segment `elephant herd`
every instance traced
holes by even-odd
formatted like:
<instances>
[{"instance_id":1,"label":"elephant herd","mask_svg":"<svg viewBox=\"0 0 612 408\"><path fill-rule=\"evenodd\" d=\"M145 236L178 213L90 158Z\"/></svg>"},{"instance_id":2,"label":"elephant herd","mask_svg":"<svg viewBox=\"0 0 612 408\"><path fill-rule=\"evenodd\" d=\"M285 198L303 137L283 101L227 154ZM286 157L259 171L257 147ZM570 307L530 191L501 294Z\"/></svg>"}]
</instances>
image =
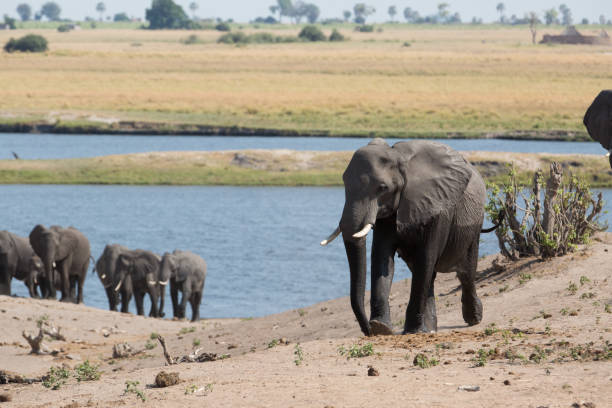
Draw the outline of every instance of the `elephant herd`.
<instances>
[{"instance_id":1,"label":"elephant herd","mask_svg":"<svg viewBox=\"0 0 612 408\"><path fill-rule=\"evenodd\" d=\"M150 295L151 303L150 317L164 317L165 288L169 283L174 318L184 318L187 301L192 305L192 321L199 320L199 308L204 288L207 266L201 257L189 251L176 250L161 257L153 252L139 249L133 250L117 244L108 244L95 264L95 270L107 294L110 310L116 311L120 301L122 312L127 313L132 295L135 299L138 315L144 315L143 302L145 294ZM89 240L77 228L36 225L27 239L7 231L0 231L0 295L11 295L11 278L24 281L31 297L56 298L57 290L61 292L61 301L83 303L83 287L91 257ZM182 295L179 302L179 291Z\"/></svg>"},{"instance_id":2,"label":"elephant herd","mask_svg":"<svg viewBox=\"0 0 612 408\"><path fill-rule=\"evenodd\" d=\"M407 307L403 333L429 332L437 330L434 284L437 273L456 272L461 284L462 319L469 325L478 324L482 320L483 306L476 293L475 282L480 234L496 229L482 230L486 197L485 183L476 169L459 153L444 144L420 140L399 142L390 147L383 139L376 139L356 151L343 175L345 203L337 228L321 245L325 246L342 234L350 272L350 298L352 309L364 335L392 334L389 300L396 253L407 264L412 273L410 298ZM175 317L184 318L187 300L192 304L192 320L197 319L206 273L206 265L203 259L190 252L178 250L160 257L150 251L132 250L119 245L107 245L96 265L96 271L107 293L110 310L116 310L120 298L122 312L127 312L130 299L134 295L139 315L143 313L143 297L147 292L151 298L151 316L163 317L164 289L169 282ZM25 281L32 296L36 296L38 286L43 297L55 298L56 288L61 290L63 301L82 301L82 290L90 255L89 243L86 237L74 228L46 227L38 225L31 232L29 240L4 231L0 232L0 294L10 294L10 282L12 277ZM583 120L589 134L612 154L612 91L602 91L589 108ZM372 230L370 318L365 314L365 298L367 263L366 237ZM178 290L183 292L182 300L178 303Z\"/></svg>"}]
</instances>

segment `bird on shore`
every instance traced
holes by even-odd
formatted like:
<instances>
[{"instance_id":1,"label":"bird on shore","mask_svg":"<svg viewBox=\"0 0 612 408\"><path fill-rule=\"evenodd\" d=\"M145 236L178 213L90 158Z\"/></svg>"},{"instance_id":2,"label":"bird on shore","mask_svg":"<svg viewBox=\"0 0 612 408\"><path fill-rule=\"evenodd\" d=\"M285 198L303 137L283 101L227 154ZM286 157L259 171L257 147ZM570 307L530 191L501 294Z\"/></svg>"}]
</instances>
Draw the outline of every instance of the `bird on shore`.
<instances>
[{"instance_id":1,"label":"bird on shore","mask_svg":"<svg viewBox=\"0 0 612 408\"><path fill-rule=\"evenodd\" d=\"M12 151L12 156L13 154L14 159L19 160L20 158L18 154L16 152Z\"/></svg>"}]
</instances>

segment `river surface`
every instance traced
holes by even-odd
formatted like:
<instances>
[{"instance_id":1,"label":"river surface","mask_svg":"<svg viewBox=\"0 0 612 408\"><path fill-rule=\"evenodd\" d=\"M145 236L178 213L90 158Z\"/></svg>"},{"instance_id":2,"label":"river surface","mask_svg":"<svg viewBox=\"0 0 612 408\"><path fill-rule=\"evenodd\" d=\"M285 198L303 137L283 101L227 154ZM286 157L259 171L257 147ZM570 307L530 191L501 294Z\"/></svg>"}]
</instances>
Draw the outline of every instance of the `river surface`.
<instances>
[{"instance_id":1,"label":"river surface","mask_svg":"<svg viewBox=\"0 0 612 408\"><path fill-rule=\"evenodd\" d=\"M359 138L287 137L248 137L170 136L81 135L35 134L6 134L0 134L0 159L12 159L14 151L21 159L54 159L103 156L107 155L159 151L183 151L261 149L281 149L327 151L347 151L354 150L366 144L370 139ZM449 145L457 150L503 151L530 153L562 153L605 154L604 149L596 142L586 142L536 141L489 139L443 139L438 141ZM391 144L400 139L386 139Z\"/></svg>"},{"instance_id":2,"label":"river surface","mask_svg":"<svg viewBox=\"0 0 612 408\"><path fill-rule=\"evenodd\" d=\"M261 316L349 295L349 273L341 238L324 248L318 243L336 228L344 202L343 188L196 187L73 186L53 185L0 185L0 213L3 221L0 227L26 237L35 224L73 226L78 228L90 239L93 256L98 259L106 243L119 243L132 248L148 249L160 254L177 248L190 250L202 256L208 263L208 275L201 308L201 317L242 317ZM105 309L108 305L105 293L96 275L89 273L85 283L85 304ZM480 256L498 252L495 234L482 234ZM396 261L395 281L410 277L409 270L402 261ZM27 297L25 284L13 280L13 293ZM166 314L171 317L171 305L167 292ZM608 203L612 198L612 190L604 190Z\"/></svg>"}]
</instances>

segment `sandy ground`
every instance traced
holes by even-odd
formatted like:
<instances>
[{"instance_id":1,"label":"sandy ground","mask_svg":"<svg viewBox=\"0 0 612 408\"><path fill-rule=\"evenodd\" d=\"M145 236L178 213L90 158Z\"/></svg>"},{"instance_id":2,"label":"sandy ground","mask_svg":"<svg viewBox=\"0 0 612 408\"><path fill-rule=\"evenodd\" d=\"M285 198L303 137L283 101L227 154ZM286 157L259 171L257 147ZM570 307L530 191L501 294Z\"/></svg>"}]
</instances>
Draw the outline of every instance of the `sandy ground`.
<instances>
[{"instance_id":1,"label":"sandy ground","mask_svg":"<svg viewBox=\"0 0 612 408\"><path fill-rule=\"evenodd\" d=\"M612 252L612 234L601 234L590 245L569 256L544 262L528 258L513 266L497 260L497 255L480 259L478 291L484 306L484 322L468 328L460 316L460 294L454 274L438 275L436 288L439 325L439 333L365 338L361 335L346 297L258 319L203 320L196 323L145 318L52 301L0 297L0 368L30 378L41 377L53 366L73 368L87 360L100 365L101 379L79 383L72 375L58 391L45 388L41 383L0 385L0 399L9 399L1 407L161 407L205 406L224 407L376 407L380 406L475 407L513 406L520 407L612 407L612 279L610 271ZM48 348L58 350L57 355L33 356L21 332L36 333L37 320L44 316L65 335L67 341L44 340ZM171 356L182 356L200 348L207 352L231 355L223 360L166 366L160 345L150 339L152 332L165 336ZM395 282L391 298L393 321L400 330L409 294L409 281ZM181 383L167 388L155 388L155 375L162 370L179 373ZM145 352L125 359L112 359L113 344L125 342ZM371 344L372 356L347 358L347 350ZM439 364L423 369L413 363L419 353ZM137 381L146 401L126 389L126 381ZM368 376L369 366L377 369L379 376Z\"/></svg>"}]
</instances>

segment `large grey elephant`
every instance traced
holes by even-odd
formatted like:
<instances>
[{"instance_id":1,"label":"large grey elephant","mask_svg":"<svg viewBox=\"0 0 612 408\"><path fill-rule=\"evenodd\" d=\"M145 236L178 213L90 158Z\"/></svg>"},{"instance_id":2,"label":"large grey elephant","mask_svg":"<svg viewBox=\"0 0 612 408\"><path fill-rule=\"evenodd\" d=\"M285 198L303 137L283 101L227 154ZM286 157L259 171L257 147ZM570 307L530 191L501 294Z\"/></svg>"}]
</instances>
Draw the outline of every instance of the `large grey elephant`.
<instances>
[{"instance_id":1,"label":"large grey elephant","mask_svg":"<svg viewBox=\"0 0 612 408\"><path fill-rule=\"evenodd\" d=\"M43 265L41 260L35 253L30 244L28 239L6 231L0 231L0 295L11 296L11 281L13 277L24 282L28 290L31 297L38 297L37 288L38 280L43 272Z\"/></svg>"},{"instance_id":2,"label":"large grey elephant","mask_svg":"<svg viewBox=\"0 0 612 408\"><path fill-rule=\"evenodd\" d=\"M152 252L138 249L124 251L117 257L115 271L115 276L113 286L115 292L119 292L122 286L131 282L138 315L144 315L143 301L145 294L149 294L151 301L150 317L163 317L164 299L164 287L168 284L168 280L164 281L160 281L160 257ZM129 300L122 297L122 312L127 312Z\"/></svg>"},{"instance_id":3,"label":"large grey elephant","mask_svg":"<svg viewBox=\"0 0 612 408\"><path fill-rule=\"evenodd\" d=\"M612 169L612 140L612 90L602 90L594 100L586 112L583 121L591 138L600 143L609 153L609 161Z\"/></svg>"},{"instance_id":4,"label":"large grey elephant","mask_svg":"<svg viewBox=\"0 0 612 408\"><path fill-rule=\"evenodd\" d=\"M389 297L394 271L394 256L397 252L412 271L412 284L403 333L437 331L437 322L434 289L435 273L456 271L462 287L462 309L464 321L471 325L478 324L482 318L482 305L476 293L475 278L478 257L479 237L483 223L486 194L485 185L479 173L457 152L443 144L427 141L398 142L391 148L383 139L375 139L366 146L356 151L343 175L346 201L338 229L320 244L325 245L342 233L349 265L351 280L350 291L351 305L364 335L392 334L392 325L390 320ZM369 322L364 309L364 299L366 283L366 234L374 229L371 256L371 314Z\"/></svg>"},{"instance_id":5,"label":"large grey elephant","mask_svg":"<svg viewBox=\"0 0 612 408\"><path fill-rule=\"evenodd\" d=\"M185 251L175 250L172 254L166 253L163 255L161 265L161 279L166 280L170 279L170 291L173 308L173 316L176 318L185 318L186 308L186 302L189 301L192 309L192 317L191 321L195 321L199 320L199 310L204 288L207 270L206 262L199 256L189 251ZM178 292L182 291L182 297L180 302L178 302Z\"/></svg>"},{"instance_id":6,"label":"large grey elephant","mask_svg":"<svg viewBox=\"0 0 612 408\"><path fill-rule=\"evenodd\" d=\"M43 282L43 296L49 298L56 298L56 273L59 273L59 282L61 286L61 301L72 301L78 303L83 303L83 286L87 273L90 257L90 245L88 240L80 231L73 227L63 228L59 226L52 226L48 228L39 224L31 232L29 236L30 243L35 252L41 259L44 265ZM78 298L76 294L76 286L78 286Z\"/></svg>"},{"instance_id":7,"label":"large grey elephant","mask_svg":"<svg viewBox=\"0 0 612 408\"><path fill-rule=\"evenodd\" d=\"M109 310L116 311L120 300L123 308L120 310L125 313L129 311L128 306L133 294L133 289L130 275L126 276L119 291L115 291L114 285L116 274L117 259L122 253L130 251L128 248L118 244L110 244L105 246L104 251L97 261L95 267L96 272L106 292L109 304ZM118 298L121 294L121 299Z\"/></svg>"}]
</instances>

